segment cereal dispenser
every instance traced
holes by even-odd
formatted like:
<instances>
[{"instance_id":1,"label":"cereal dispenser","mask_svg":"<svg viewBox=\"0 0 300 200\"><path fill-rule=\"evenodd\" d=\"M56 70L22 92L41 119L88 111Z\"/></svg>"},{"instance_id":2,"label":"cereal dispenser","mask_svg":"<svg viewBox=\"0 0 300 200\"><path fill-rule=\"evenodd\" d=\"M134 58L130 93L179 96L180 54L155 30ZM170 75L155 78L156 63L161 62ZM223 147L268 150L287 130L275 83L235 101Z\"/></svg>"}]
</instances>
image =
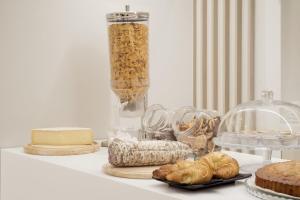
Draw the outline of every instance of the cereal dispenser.
<instances>
[{"instance_id":1,"label":"cereal dispenser","mask_svg":"<svg viewBox=\"0 0 300 200\"><path fill-rule=\"evenodd\" d=\"M111 71L111 87L115 98L113 102L114 110L114 133L121 132L136 137L138 136L141 124L141 118L145 111L147 104L147 93L149 86L148 46L148 36L149 32L148 25L149 14L145 12L135 12L129 11L129 7L127 4L124 12L116 12L107 14L106 17L108 25L109 47Z\"/></svg>"}]
</instances>

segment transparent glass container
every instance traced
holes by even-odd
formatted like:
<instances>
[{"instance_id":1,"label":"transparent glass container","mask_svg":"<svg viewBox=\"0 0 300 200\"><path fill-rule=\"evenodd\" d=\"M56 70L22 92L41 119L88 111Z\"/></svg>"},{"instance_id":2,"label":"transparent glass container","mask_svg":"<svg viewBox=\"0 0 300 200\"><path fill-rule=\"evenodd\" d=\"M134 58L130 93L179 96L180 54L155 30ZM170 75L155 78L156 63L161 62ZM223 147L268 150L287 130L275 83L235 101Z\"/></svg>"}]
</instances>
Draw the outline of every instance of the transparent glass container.
<instances>
[{"instance_id":1,"label":"transparent glass container","mask_svg":"<svg viewBox=\"0 0 300 200\"><path fill-rule=\"evenodd\" d=\"M142 119L142 131L140 139L153 140L176 140L176 137L174 136L174 132L172 128L171 120L174 114L173 110L166 109L166 108L159 104L155 104L148 107Z\"/></svg>"},{"instance_id":2,"label":"transparent glass container","mask_svg":"<svg viewBox=\"0 0 300 200\"><path fill-rule=\"evenodd\" d=\"M149 14L146 12L133 12L129 10L129 6L127 4L124 12L116 12L107 14L106 16L108 28L110 61L111 71L111 87L114 94L113 97L113 110L114 120L113 124L115 132L124 132L137 138L141 125L141 118L144 113L147 106L147 93L149 86L148 42L149 29L148 24Z\"/></svg>"},{"instance_id":3,"label":"transparent glass container","mask_svg":"<svg viewBox=\"0 0 300 200\"><path fill-rule=\"evenodd\" d=\"M246 171L254 171L257 167L270 162L272 150L296 149L300 148L300 139L299 135L300 131L300 106L286 102L273 99L273 91L263 91L262 94L261 99L244 103L235 107L224 116L220 124L217 137L213 140L216 144L223 147L239 149L256 149L264 151L264 159L262 163L251 166L245 166Z\"/></svg>"},{"instance_id":4,"label":"transparent glass container","mask_svg":"<svg viewBox=\"0 0 300 200\"><path fill-rule=\"evenodd\" d=\"M208 153L220 149L214 145L213 139L216 135L220 121L220 117L219 117L217 112L215 111L202 110L202 111L198 110L193 107L184 107L177 110L174 114L172 121L172 127L174 130L175 135L178 141L182 142L189 145L192 149L194 153L195 158L197 158Z\"/></svg>"}]
</instances>

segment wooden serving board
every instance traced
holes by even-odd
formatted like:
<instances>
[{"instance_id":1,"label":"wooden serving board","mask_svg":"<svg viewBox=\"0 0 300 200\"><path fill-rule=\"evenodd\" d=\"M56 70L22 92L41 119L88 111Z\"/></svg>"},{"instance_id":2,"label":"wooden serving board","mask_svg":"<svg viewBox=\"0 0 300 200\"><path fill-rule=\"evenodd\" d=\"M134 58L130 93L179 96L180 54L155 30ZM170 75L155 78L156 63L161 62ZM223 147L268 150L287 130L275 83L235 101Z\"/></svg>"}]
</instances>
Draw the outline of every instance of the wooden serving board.
<instances>
[{"instance_id":1,"label":"wooden serving board","mask_svg":"<svg viewBox=\"0 0 300 200\"><path fill-rule=\"evenodd\" d=\"M82 154L93 153L99 150L100 146L97 142L92 143L94 144L88 145L64 145L60 146L46 145L35 145L29 144L25 146L24 147L24 152L29 154L47 156L57 156L74 155L78 155Z\"/></svg>"},{"instance_id":2,"label":"wooden serving board","mask_svg":"<svg viewBox=\"0 0 300 200\"><path fill-rule=\"evenodd\" d=\"M116 167L107 163L108 164L103 165L103 171L107 174L113 176L125 178L136 179L152 179L152 173L154 170L159 168L161 166L154 166L136 167Z\"/></svg>"}]
</instances>

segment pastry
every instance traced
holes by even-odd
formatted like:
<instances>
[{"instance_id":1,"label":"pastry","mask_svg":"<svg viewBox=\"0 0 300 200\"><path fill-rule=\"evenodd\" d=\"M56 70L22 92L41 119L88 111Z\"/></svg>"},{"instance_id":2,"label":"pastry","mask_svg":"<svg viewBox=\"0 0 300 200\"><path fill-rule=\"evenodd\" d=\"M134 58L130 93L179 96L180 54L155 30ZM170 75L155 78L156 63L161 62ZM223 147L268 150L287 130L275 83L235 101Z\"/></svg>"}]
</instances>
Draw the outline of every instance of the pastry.
<instances>
[{"instance_id":1,"label":"pastry","mask_svg":"<svg viewBox=\"0 0 300 200\"><path fill-rule=\"evenodd\" d=\"M260 187L272 190L276 192L282 193L294 196L300 197L300 161L286 161L288 162L276 163L267 165L257 170L255 174L255 184Z\"/></svg>"},{"instance_id":2,"label":"pastry","mask_svg":"<svg viewBox=\"0 0 300 200\"><path fill-rule=\"evenodd\" d=\"M174 141L155 140L143 141L126 141L118 139L114 139L109 145L108 148L109 160L110 164L120 167L143 166L151 166L162 165L171 163L175 163L178 160L182 160L187 158L192 152L188 145L186 145L180 142Z\"/></svg>"},{"instance_id":3,"label":"pastry","mask_svg":"<svg viewBox=\"0 0 300 200\"><path fill-rule=\"evenodd\" d=\"M200 158L197 162L206 162L210 167L213 171L213 174L215 178L228 179L236 176L239 172L239 166L237 161L233 158L223 153L219 152L213 152L209 154Z\"/></svg>"},{"instance_id":4,"label":"pastry","mask_svg":"<svg viewBox=\"0 0 300 200\"><path fill-rule=\"evenodd\" d=\"M194 161L184 160L180 160L173 164L169 164L161 166L159 169L153 171L153 177L156 178L165 180L167 175L173 172L175 172L179 170L187 168L193 165L194 163Z\"/></svg>"},{"instance_id":5,"label":"pastry","mask_svg":"<svg viewBox=\"0 0 300 200\"><path fill-rule=\"evenodd\" d=\"M213 176L213 172L208 165L204 162L195 162L193 165L189 166L186 168L181 169L177 171L174 171L169 174L167 174L166 178L167 180L183 184L202 184L210 182Z\"/></svg>"},{"instance_id":6,"label":"pastry","mask_svg":"<svg viewBox=\"0 0 300 200\"><path fill-rule=\"evenodd\" d=\"M213 177L216 178L227 179L235 177L239 172L239 166L237 161L233 158L223 153L219 152L214 152L204 156L198 160L194 161L190 161L186 160L184 161L179 161L175 164L171 165L171 164L163 166L153 172L153 177L159 179L163 180L167 180L183 184L201 184L209 182Z\"/></svg>"}]
</instances>

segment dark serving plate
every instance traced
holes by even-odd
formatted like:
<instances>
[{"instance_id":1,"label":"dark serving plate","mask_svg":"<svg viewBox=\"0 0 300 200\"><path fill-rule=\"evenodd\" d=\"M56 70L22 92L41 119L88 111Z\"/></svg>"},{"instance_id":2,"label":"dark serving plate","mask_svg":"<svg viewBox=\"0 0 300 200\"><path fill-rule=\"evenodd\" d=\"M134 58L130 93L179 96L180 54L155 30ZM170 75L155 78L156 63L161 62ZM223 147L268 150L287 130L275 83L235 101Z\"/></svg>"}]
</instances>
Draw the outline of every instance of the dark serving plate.
<instances>
[{"instance_id":1,"label":"dark serving plate","mask_svg":"<svg viewBox=\"0 0 300 200\"><path fill-rule=\"evenodd\" d=\"M212 179L209 183L203 184L195 184L193 185L176 183L171 181L158 179L153 177L153 179L166 183L173 187L188 190L193 190L191 191L197 190L214 187L217 186L229 184L234 183L235 181L248 178L252 176L252 174L239 174L235 177L230 179L222 180L224 179Z\"/></svg>"}]
</instances>

